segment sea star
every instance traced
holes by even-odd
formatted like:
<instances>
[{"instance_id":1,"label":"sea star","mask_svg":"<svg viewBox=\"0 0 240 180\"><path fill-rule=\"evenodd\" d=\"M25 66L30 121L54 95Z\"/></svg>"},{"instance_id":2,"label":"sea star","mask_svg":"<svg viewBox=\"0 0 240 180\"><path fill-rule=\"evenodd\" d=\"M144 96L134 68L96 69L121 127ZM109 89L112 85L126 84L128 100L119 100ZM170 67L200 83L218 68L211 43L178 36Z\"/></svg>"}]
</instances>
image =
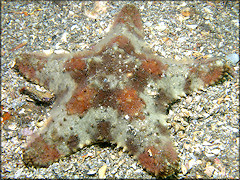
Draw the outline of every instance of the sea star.
<instances>
[{"instance_id":1,"label":"sea star","mask_svg":"<svg viewBox=\"0 0 240 180\"><path fill-rule=\"evenodd\" d=\"M153 54L143 39L144 35L140 13L134 5L125 5L117 16L108 35L89 50L73 53L53 54L49 55L39 52L22 54L16 61L16 67L27 79L48 89L55 94L55 101L49 116L40 132L35 133L24 149L23 160L26 165L46 167L55 161L62 157L75 152L86 145L100 141L115 143L127 150L140 162L145 169L157 176L165 177L173 174L178 168L178 155L171 141L166 124L166 105L179 97L213 83L219 80L224 72L225 65L220 59L211 59L196 63L177 64L172 61L164 60Z\"/></svg>"}]
</instances>

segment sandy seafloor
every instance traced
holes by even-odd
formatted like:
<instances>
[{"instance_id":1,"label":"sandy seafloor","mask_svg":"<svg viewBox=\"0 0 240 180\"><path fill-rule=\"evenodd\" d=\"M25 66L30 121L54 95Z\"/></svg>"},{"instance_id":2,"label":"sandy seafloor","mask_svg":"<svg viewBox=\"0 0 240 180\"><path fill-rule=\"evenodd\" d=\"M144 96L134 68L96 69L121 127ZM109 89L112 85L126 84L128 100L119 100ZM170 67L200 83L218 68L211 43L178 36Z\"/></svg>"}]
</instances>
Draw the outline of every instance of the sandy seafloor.
<instances>
[{"instance_id":1,"label":"sandy seafloor","mask_svg":"<svg viewBox=\"0 0 240 180\"><path fill-rule=\"evenodd\" d=\"M27 136L41 127L51 107L37 106L28 96L19 94L19 89L25 86L38 87L28 82L13 70L15 58L22 52L45 50L56 50L79 51L90 47L92 43L97 42L106 35L114 16L129 1L104 2L98 3L88 1L84 2L72 1L41 1L37 2L25 1L1 1L1 106L2 110L1 131L1 178L97 178L101 177L110 178L156 178L147 172L126 152L116 146L94 145L86 147L71 156L66 157L46 168L25 167L22 161L22 149L25 145ZM154 1L140 2L133 2L140 10L143 20L144 31L146 35L145 39L154 52L162 57L178 60L188 57L195 60L199 60L210 57L218 57L230 63L234 73L224 83L209 87L201 91L195 92L173 105L168 116L169 129L180 158L180 164L179 173L174 176L178 178L222 178L239 179L239 127L238 123L239 87L238 73L239 67L236 63L239 52L239 3L236 1L225 3L221 1L193 1L189 2L181 1L174 2L170 1L162 2Z\"/></svg>"}]
</instances>

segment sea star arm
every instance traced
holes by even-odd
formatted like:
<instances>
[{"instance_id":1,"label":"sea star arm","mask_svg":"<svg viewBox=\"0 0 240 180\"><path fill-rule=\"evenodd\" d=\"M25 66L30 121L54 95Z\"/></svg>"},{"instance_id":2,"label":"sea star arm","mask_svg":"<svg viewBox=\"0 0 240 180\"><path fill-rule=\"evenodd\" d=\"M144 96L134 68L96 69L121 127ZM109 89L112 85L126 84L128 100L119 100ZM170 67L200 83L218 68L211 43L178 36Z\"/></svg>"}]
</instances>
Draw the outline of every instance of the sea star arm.
<instances>
[{"instance_id":1,"label":"sea star arm","mask_svg":"<svg viewBox=\"0 0 240 180\"><path fill-rule=\"evenodd\" d=\"M72 54L68 53L57 54L53 53L47 54L49 53L41 52L27 52L29 53L24 53L20 54L18 58L16 60L15 69L16 69L27 79L36 84L40 85L53 92L56 94L67 89L68 86L73 86L75 85L70 83L70 77L69 73L64 73L64 64L67 60L72 58Z\"/></svg>"}]
</instances>

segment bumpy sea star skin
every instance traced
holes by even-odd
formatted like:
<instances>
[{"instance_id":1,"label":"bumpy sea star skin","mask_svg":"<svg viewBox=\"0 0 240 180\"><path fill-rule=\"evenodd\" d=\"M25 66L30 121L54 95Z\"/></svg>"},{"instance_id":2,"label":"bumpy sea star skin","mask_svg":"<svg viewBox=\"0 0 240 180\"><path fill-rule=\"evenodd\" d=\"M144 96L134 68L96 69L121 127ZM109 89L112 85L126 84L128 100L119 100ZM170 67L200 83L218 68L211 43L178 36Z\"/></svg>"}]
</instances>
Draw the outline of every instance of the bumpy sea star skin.
<instances>
[{"instance_id":1,"label":"bumpy sea star skin","mask_svg":"<svg viewBox=\"0 0 240 180\"><path fill-rule=\"evenodd\" d=\"M224 64L218 59L207 60L201 63L175 64L169 61L163 60L153 54L144 41L143 27L138 9L132 5L126 5L117 16L110 31L106 37L90 49L83 52L47 55L43 53L24 53L16 61L16 66L23 75L31 81L43 86L53 92L57 96L49 117L41 131L34 134L24 150L23 160L28 165L46 167L60 158L72 153L85 146L98 141L104 141L114 143L127 150L150 172L158 176L165 177L174 173L178 166L178 156L169 136L166 124L166 104L179 97L219 80L224 70Z\"/></svg>"}]
</instances>

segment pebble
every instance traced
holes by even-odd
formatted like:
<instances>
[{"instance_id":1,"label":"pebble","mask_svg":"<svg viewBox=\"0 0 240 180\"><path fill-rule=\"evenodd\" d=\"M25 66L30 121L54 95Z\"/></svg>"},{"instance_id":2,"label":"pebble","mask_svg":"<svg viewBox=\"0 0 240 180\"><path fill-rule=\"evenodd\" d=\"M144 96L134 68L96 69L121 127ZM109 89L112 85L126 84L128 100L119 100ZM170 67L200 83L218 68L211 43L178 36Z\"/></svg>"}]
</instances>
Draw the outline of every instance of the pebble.
<instances>
[{"instance_id":1,"label":"pebble","mask_svg":"<svg viewBox=\"0 0 240 180\"><path fill-rule=\"evenodd\" d=\"M156 28L158 31L163 31L167 29L167 24L166 26L165 22L160 22Z\"/></svg>"},{"instance_id":2,"label":"pebble","mask_svg":"<svg viewBox=\"0 0 240 180\"><path fill-rule=\"evenodd\" d=\"M8 130L9 129L13 131L17 129L17 124L16 123L12 123L12 124L8 126Z\"/></svg>"},{"instance_id":3,"label":"pebble","mask_svg":"<svg viewBox=\"0 0 240 180\"><path fill-rule=\"evenodd\" d=\"M183 164L182 163L181 168L182 174L186 174L187 172L187 167Z\"/></svg>"},{"instance_id":4,"label":"pebble","mask_svg":"<svg viewBox=\"0 0 240 180\"><path fill-rule=\"evenodd\" d=\"M186 25L186 27L188 27L189 29L193 29L192 30L197 28L199 26L197 25Z\"/></svg>"},{"instance_id":5,"label":"pebble","mask_svg":"<svg viewBox=\"0 0 240 180\"><path fill-rule=\"evenodd\" d=\"M99 170L98 172L100 180L101 179L106 178L106 175L105 174L107 169L107 165L105 163Z\"/></svg>"},{"instance_id":6,"label":"pebble","mask_svg":"<svg viewBox=\"0 0 240 180\"><path fill-rule=\"evenodd\" d=\"M14 176L14 178L18 179L18 177L19 179L22 173L23 169L22 168L18 170L17 170Z\"/></svg>"},{"instance_id":7,"label":"pebble","mask_svg":"<svg viewBox=\"0 0 240 180\"><path fill-rule=\"evenodd\" d=\"M204 173L207 174L208 177L211 177L212 176L215 169L214 166L207 166L205 169Z\"/></svg>"},{"instance_id":8,"label":"pebble","mask_svg":"<svg viewBox=\"0 0 240 180\"><path fill-rule=\"evenodd\" d=\"M97 172L97 170L92 169L88 171L87 174L88 175L95 175Z\"/></svg>"},{"instance_id":9,"label":"pebble","mask_svg":"<svg viewBox=\"0 0 240 180\"><path fill-rule=\"evenodd\" d=\"M189 168L187 169L191 169L195 164L196 166L196 161L193 159L192 159L188 162Z\"/></svg>"},{"instance_id":10,"label":"pebble","mask_svg":"<svg viewBox=\"0 0 240 180\"><path fill-rule=\"evenodd\" d=\"M201 144L204 146L211 146L212 144L206 141L205 141Z\"/></svg>"},{"instance_id":11,"label":"pebble","mask_svg":"<svg viewBox=\"0 0 240 180\"><path fill-rule=\"evenodd\" d=\"M149 27L151 27L153 23L151 22L146 22L145 25Z\"/></svg>"},{"instance_id":12,"label":"pebble","mask_svg":"<svg viewBox=\"0 0 240 180\"><path fill-rule=\"evenodd\" d=\"M232 21L237 28L239 27L239 19L234 19L236 20L232 20Z\"/></svg>"},{"instance_id":13,"label":"pebble","mask_svg":"<svg viewBox=\"0 0 240 180\"><path fill-rule=\"evenodd\" d=\"M184 17L188 17L191 16L192 12L191 8L189 7L184 7L181 12L181 13Z\"/></svg>"},{"instance_id":14,"label":"pebble","mask_svg":"<svg viewBox=\"0 0 240 180\"><path fill-rule=\"evenodd\" d=\"M216 155L218 155L219 154L221 150L219 149L213 149L211 152Z\"/></svg>"},{"instance_id":15,"label":"pebble","mask_svg":"<svg viewBox=\"0 0 240 180\"><path fill-rule=\"evenodd\" d=\"M62 34L61 41L66 42L67 42L67 38L68 34L69 33L65 32Z\"/></svg>"},{"instance_id":16,"label":"pebble","mask_svg":"<svg viewBox=\"0 0 240 180\"><path fill-rule=\"evenodd\" d=\"M234 64L238 63L239 61L239 55L235 53L231 54L230 54L226 56L226 60Z\"/></svg>"}]
</instances>

